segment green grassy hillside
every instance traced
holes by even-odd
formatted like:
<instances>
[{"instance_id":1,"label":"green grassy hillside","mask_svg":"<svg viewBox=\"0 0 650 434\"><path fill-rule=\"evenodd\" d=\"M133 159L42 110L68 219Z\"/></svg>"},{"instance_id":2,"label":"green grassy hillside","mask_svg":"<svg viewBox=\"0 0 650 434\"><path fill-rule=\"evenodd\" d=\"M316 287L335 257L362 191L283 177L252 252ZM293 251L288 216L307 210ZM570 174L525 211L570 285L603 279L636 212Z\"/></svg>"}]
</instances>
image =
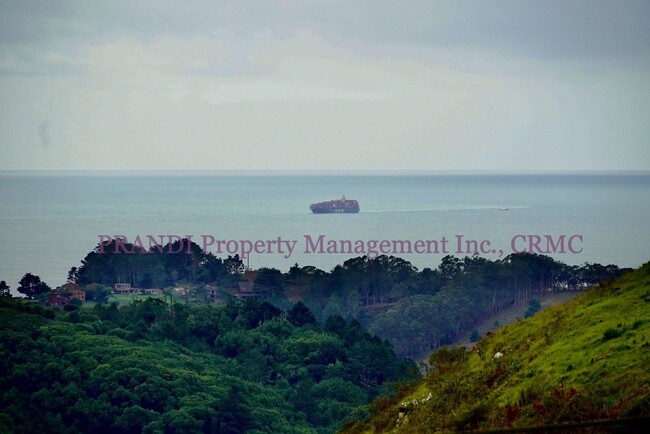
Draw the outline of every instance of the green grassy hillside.
<instances>
[{"instance_id":1,"label":"green grassy hillside","mask_svg":"<svg viewBox=\"0 0 650 434\"><path fill-rule=\"evenodd\" d=\"M593 289L569 303L545 310L526 320L521 320L485 337L468 354L464 347L439 350L430 356L426 378L414 383L399 385L394 396L381 398L369 406L369 415L366 419L349 422L342 431L346 433L420 433L461 430L484 430L582 423L586 421L643 418L650 416L650 262L643 267L612 282ZM596 428L610 432L612 426Z\"/></svg>"}]
</instances>

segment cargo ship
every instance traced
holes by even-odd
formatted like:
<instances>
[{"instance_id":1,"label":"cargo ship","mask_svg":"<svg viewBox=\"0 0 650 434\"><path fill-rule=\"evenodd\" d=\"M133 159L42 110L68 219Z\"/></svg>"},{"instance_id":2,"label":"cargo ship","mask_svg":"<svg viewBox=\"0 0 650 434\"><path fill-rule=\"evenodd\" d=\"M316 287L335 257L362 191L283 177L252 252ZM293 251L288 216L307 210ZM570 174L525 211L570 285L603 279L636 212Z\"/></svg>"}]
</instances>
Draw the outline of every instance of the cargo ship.
<instances>
[{"instance_id":1,"label":"cargo ship","mask_svg":"<svg viewBox=\"0 0 650 434\"><path fill-rule=\"evenodd\" d=\"M311 204L310 209L313 213L319 214L334 213L358 213L360 209L357 200L353 200L347 199L343 195L342 199L322 202Z\"/></svg>"}]
</instances>

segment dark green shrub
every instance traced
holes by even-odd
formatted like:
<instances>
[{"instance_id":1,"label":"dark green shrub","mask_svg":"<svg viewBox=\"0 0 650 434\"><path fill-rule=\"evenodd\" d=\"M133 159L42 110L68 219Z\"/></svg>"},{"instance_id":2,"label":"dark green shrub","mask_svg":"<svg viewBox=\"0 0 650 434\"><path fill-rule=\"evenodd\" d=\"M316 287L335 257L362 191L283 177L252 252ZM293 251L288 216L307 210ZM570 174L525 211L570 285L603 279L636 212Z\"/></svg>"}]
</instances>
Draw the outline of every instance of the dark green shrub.
<instances>
[{"instance_id":1,"label":"dark green shrub","mask_svg":"<svg viewBox=\"0 0 650 434\"><path fill-rule=\"evenodd\" d=\"M605 341L613 339L618 337L622 335L622 330L610 328L603 333L603 341Z\"/></svg>"}]
</instances>

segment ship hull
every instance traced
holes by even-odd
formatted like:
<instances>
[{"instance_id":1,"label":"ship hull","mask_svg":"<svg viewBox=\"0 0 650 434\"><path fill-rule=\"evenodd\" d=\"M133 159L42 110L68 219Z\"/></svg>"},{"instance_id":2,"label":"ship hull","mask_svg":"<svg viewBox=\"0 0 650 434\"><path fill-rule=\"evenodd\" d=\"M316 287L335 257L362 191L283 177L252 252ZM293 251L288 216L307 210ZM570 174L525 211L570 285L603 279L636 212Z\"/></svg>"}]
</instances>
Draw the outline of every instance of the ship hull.
<instances>
[{"instance_id":1,"label":"ship hull","mask_svg":"<svg viewBox=\"0 0 650 434\"><path fill-rule=\"evenodd\" d=\"M357 200L352 200L346 199L344 195L343 199L316 203L310 206L310 210L315 214L345 214L358 213L360 209Z\"/></svg>"},{"instance_id":2,"label":"ship hull","mask_svg":"<svg viewBox=\"0 0 650 434\"><path fill-rule=\"evenodd\" d=\"M351 213L358 213L360 209L356 208L345 209L339 208L312 208L311 211L315 214L330 214Z\"/></svg>"}]
</instances>

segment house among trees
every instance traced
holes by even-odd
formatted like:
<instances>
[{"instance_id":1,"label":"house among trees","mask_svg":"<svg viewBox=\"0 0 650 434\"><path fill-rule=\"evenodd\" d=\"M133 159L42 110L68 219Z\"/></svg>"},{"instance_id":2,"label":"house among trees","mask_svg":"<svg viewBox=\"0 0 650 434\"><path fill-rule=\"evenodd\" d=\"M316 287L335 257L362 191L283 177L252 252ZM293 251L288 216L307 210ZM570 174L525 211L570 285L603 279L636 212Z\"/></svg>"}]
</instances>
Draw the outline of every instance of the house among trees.
<instances>
[{"instance_id":1,"label":"house among trees","mask_svg":"<svg viewBox=\"0 0 650 434\"><path fill-rule=\"evenodd\" d=\"M132 294L136 293L136 289L132 287L130 283L115 283L113 288L113 292L116 294Z\"/></svg>"},{"instance_id":2,"label":"house among trees","mask_svg":"<svg viewBox=\"0 0 650 434\"><path fill-rule=\"evenodd\" d=\"M85 291L82 289L80 285L71 282L67 282L67 283L53 290L52 293L67 296L69 300L76 299L81 301L85 301L86 297Z\"/></svg>"},{"instance_id":3,"label":"house among trees","mask_svg":"<svg viewBox=\"0 0 650 434\"><path fill-rule=\"evenodd\" d=\"M63 306L75 299L82 302L85 301L86 297L85 291L76 283L68 282L50 292L45 302L46 306Z\"/></svg>"},{"instance_id":4,"label":"house among trees","mask_svg":"<svg viewBox=\"0 0 650 434\"><path fill-rule=\"evenodd\" d=\"M241 280L232 289L232 295L239 300L254 299L259 298L266 294L266 291L254 282L261 272L257 270L246 270L241 276Z\"/></svg>"},{"instance_id":5,"label":"house among trees","mask_svg":"<svg viewBox=\"0 0 650 434\"><path fill-rule=\"evenodd\" d=\"M158 288L138 288L132 287L130 283L115 283L113 289L113 294L138 294L142 293L144 294L155 295L160 294L164 291Z\"/></svg>"},{"instance_id":6,"label":"house among trees","mask_svg":"<svg viewBox=\"0 0 650 434\"><path fill-rule=\"evenodd\" d=\"M47 298L45 302L45 305L49 307L63 306L67 305L69 301L68 297L63 296L63 295L52 293L50 293Z\"/></svg>"}]
</instances>

